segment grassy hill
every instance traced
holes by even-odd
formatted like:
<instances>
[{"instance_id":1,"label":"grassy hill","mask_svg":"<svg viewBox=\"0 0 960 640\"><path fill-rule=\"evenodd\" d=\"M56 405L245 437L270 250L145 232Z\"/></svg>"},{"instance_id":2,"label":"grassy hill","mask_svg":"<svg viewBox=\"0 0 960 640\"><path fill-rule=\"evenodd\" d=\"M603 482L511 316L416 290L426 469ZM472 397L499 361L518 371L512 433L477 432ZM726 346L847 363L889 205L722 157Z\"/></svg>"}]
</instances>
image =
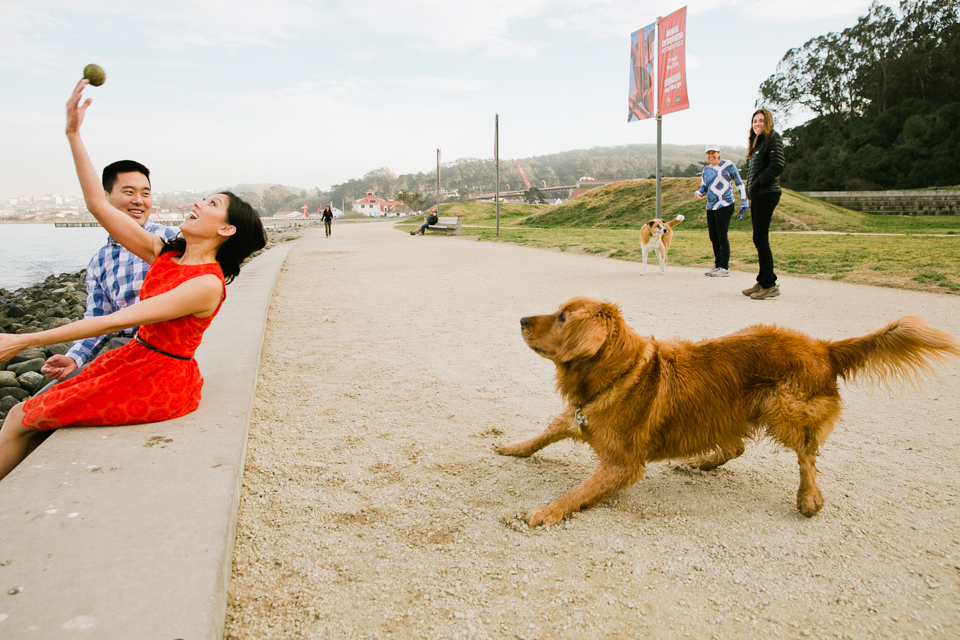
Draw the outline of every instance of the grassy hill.
<instances>
[{"instance_id":1,"label":"grassy hill","mask_svg":"<svg viewBox=\"0 0 960 640\"><path fill-rule=\"evenodd\" d=\"M491 202L456 202L442 204L439 212L439 216L454 216L461 217L464 224L470 224L480 222L486 222L496 219L496 204ZM509 219L514 220L535 215L550 208L545 205L540 205L509 203L500 203L500 220Z\"/></svg>"},{"instance_id":2,"label":"grassy hill","mask_svg":"<svg viewBox=\"0 0 960 640\"><path fill-rule=\"evenodd\" d=\"M524 226L547 228L637 229L655 215L655 180L640 180L615 183L591 190L574 199L542 211L520 222ZM877 216L853 211L802 195L790 190L784 190L771 225L771 230L792 231L879 232L909 232L948 233L952 230L960 230L960 217ZM679 213L685 216L683 229L706 229L705 201L696 201L692 195L701 182L698 178L667 178L662 180L662 218L672 221ZM739 196L736 205L739 210Z\"/></svg>"},{"instance_id":3,"label":"grassy hill","mask_svg":"<svg viewBox=\"0 0 960 640\"><path fill-rule=\"evenodd\" d=\"M877 216L849 210L785 190L774 216L772 243L778 273L908 289L960 294L960 216ZM464 233L484 241L509 242L529 246L605 255L615 259L638 261L642 258L636 235L639 227L655 215L655 183L652 179L617 183L588 191L575 199L557 206L501 204L501 234L493 232L495 206L491 203L454 203L442 205L441 215L456 215L464 218ZM670 264L711 268L714 262L705 222L705 202L693 200L692 194L699 185L699 178L676 178L663 180L663 218L670 219L681 213L685 216L670 251ZM757 259L753 245L749 213L742 222L733 221L730 230L732 270L755 272ZM412 221L397 226L414 228Z\"/></svg>"}]
</instances>

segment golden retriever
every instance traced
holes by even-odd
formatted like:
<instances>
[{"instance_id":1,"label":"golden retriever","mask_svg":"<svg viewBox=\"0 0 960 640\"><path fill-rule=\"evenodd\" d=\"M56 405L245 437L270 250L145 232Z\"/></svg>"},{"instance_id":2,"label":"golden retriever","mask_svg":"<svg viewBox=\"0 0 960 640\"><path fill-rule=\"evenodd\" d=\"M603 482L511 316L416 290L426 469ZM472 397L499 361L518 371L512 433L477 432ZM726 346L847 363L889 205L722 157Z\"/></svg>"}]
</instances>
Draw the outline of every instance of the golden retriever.
<instances>
[{"instance_id":1,"label":"golden retriever","mask_svg":"<svg viewBox=\"0 0 960 640\"><path fill-rule=\"evenodd\" d=\"M794 330L759 324L721 338L694 342L677 339L661 340L642 336L625 323L616 304L580 296L563 303L556 313L521 318L521 335L532 350L555 363L557 388L567 406L539 436L498 447L503 455L528 456L553 443L570 438L593 447L601 465L586 481L554 502L526 514L529 526L556 524L571 513L590 506L641 479L647 463L683 457L699 470L711 470L744 453L744 439L764 435L797 453L801 478L796 504L803 516L811 517L821 510L824 501L816 482L815 458L840 416L841 404L837 380L867 376L881 383L910 380L931 369L931 363L960 355L960 343L951 335L933 328L918 318L904 317L869 335L836 341L815 339Z\"/></svg>"},{"instance_id":2,"label":"golden retriever","mask_svg":"<svg viewBox=\"0 0 960 640\"><path fill-rule=\"evenodd\" d=\"M684 215L678 215L673 221L667 222L658 218L652 219L643 226L640 231L640 242L642 254L642 262L641 275L645 275L648 253L655 250L659 265L659 274L664 276L667 260L667 256L673 235L673 227L684 220Z\"/></svg>"}]
</instances>

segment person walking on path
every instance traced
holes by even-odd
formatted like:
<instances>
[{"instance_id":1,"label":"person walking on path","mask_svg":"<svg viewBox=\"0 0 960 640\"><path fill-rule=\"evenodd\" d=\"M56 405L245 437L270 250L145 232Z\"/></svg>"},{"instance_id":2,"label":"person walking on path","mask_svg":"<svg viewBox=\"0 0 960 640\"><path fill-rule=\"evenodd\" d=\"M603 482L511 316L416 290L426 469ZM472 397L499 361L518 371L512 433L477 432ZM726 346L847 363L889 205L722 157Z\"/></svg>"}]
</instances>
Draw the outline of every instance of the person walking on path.
<instances>
[{"instance_id":1,"label":"person walking on path","mask_svg":"<svg viewBox=\"0 0 960 640\"><path fill-rule=\"evenodd\" d=\"M704 148L708 164L703 170L700 188L693 195L698 201L707 196L706 214L708 226L709 237L713 247L715 267L704 274L713 277L726 277L730 276L729 267L730 248L728 236L728 229L734 210L735 201L733 191L733 184L737 185L741 198L740 216L747 208L747 197L743 182L736 167L731 161L722 159L719 145L711 145Z\"/></svg>"},{"instance_id":2,"label":"person walking on path","mask_svg":"<svg viewBox=\"0 0 960 640\"><path fill-rule=\"evenodd\" d=\"M746 191L752 211L753 242L758 252L759 270L756 285L741 292L755 300L771 299L780 295L772 252L769 242L769 230L773 213L781 197L780 176L785 165L782 138L774 129L774 118L770 111L762 108L754 112L748 142L747 152L749 163Z\"/></svg>"},{"instance_id":3,"label":"person walking on path","mask_svg":"<svg viewBox=\"0 0 960 640\"><path fill-rule=\"evenodd\" d=\"M425 218L423 223L419 229L415 231L411 231L411 235L424 235L427 228L432 225L437 224L438 218L436 210L431 210Z\"/></svg>"},{"instance_id":4,"label":"person walking on path","mask_svg":"<svg viewBox=\"0 0 960 640\"><path fill-rule=\"evenodd\" d=\"M42 395L11 407L0 430L0 480L25 459L40 432L66 427L138 424L172 419L194 411L199 404L203 380L193 354L225 298L225 286L237 276L244 258L266 245L266 235L258 214L250 205L227 191L197 202L180 227L180 236L168 242L146 231L107 200L78 132L91 101L80 102L87 79L78 82L67 104L67 134L87 208L115 240L150 265L138 302L106 316L86 318L51 330L24 334L0 334L0 362L4 362L25 349L101 335L132 327L140 327L134 339L125 346L99 356L77 376L59 384Z\"/></svg>"},{"instance_id":5,"label":"person walking on path","mask_svg":"<svg viewBox=\"0 0 960 640\"><path fill-rule=\"evenodd\" d=\"M332 233L332 222L333 216L331 206L327 205L323 211L321 218L324 224L325 232L326 237L330 237Z\"/></svg>"},{"instance_id":6,"label":"person walking on path","mask_svg":"<svg viewBox=\"0 0 960 640\"><path fill-rule=\"evenodd\" d=\"M87 294L85 318L105 316L137 302L149 265L108 236L106 244L98 250L88 264L85 280ZM176 229L150 221L149 216L152 209L152 196L149 169L140 163L130 160L122 160L106 166L102 173L101 182L106 198L110 205L126 214L146 231L165 240L173 240L177 234ZM43 393L56 383L73 377L100 352L118 348L131 340L134 332L131 328L115 335L103 335L76 341L65 355L54 355L47 360L40 372L53 381L35 395Z\"/></svg>"}]
</instances>

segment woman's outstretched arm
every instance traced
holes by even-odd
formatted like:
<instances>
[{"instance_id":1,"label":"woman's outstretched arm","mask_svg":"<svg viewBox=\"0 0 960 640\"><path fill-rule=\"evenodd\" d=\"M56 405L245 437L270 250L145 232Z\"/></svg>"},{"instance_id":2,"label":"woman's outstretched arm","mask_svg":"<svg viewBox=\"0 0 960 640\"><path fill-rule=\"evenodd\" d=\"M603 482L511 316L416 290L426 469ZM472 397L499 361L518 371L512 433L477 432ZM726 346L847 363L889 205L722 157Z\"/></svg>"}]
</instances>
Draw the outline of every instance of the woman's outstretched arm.
<instances>
[{"instance_id":1,"label":"woman's outstretched arm","mask_svg":"<svg viewBox=\"0 0 960 640\"><path fill-rule=\"evenodd\" d=\"M89 81L82 79L75 88L66 106L67 115L66 132L70 145L87 208L117 242L146 262L152 264L162 248L162 240L143 229L128 216L114 207L107 201L102 185L82 142L79 131L86 109L92 103L89 98L81 105L82 91Z\"/></svg>"},{"instance_id":2,"label":"woman's outstretched arm","mask_svg":"<svg viewBox=\"0 0 960 640\"><path fill-rule=\"evenodd\" d=\"M219 279L211 273L188 280L171 290L104 316L86 318L51 330L22 334L0 334L0 362L6 362L22 350L116 332L125 329L191 315L207 317L215 311L223 296L223 285Z\"/></svg>"}]
</instances>

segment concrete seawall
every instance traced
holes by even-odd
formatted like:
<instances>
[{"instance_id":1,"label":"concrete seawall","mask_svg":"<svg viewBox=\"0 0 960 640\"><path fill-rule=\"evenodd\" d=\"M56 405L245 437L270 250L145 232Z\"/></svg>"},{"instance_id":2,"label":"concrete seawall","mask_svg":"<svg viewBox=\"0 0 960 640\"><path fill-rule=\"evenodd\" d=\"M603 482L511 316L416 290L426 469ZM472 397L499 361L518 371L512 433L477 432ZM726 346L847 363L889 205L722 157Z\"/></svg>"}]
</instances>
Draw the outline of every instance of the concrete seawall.
<instances>
[{"instance_id":1,"label":"concrete seawall","mask_svg":"<svg viewBox=\"0 0 960 640\"><path fill-rule=\"evenodd\" d=\"M943 190L875 191L851 191L801 192L802 195L822 200L846 208L871 214L894 215L960 215L960 190Z\"/></svg>"},{"instance_id":2,"label":"concrete seawall","mask_svg":"<svg viewBox=\"0 0 960 640\"><path fill-rule=\"evenodd\" d=\"M200 408L192 414L167 422L121 427L73 428L57 431L0 484L0 638L22 639L95 638L99 640L144 639L222 639L222 635L248 429L269 303L278 274L292 243L286 243L259 255L227 289L227 299L196 354L205 382Z\"/></svg>"}]
</instances>

